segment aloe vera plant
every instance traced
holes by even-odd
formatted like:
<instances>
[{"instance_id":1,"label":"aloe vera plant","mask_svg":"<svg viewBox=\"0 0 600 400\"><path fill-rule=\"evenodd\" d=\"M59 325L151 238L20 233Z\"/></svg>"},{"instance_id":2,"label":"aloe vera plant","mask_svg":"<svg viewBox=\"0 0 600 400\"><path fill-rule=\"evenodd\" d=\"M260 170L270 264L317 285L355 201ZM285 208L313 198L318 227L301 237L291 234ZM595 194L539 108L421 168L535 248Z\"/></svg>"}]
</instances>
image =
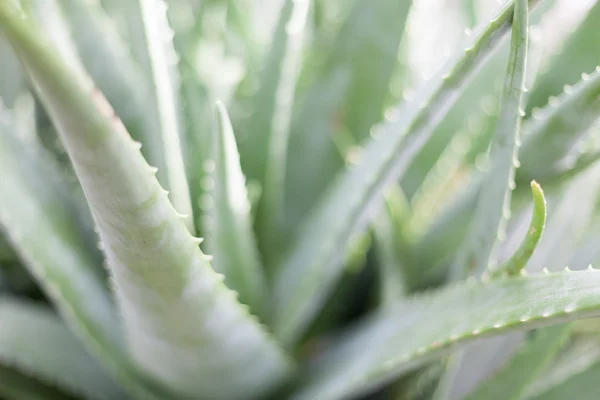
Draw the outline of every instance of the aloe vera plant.
<instances>
[{"instance_id":1,"label":"aloe vera plant","mask_svg":"<svg viewBox=\"0 0 600 400\"><path fill-rule=\"evenodd\" d=\"M600 74L589 61L542 54L544 38L528 40L543 18L557 18L558 0L509 0L481 15L478 0L445 5L471 25L463 41L425 83L413 68L416 33L419 10L419 1L359 0L177 1L149 0L0 0L0 56L6 69L0 84L0 369L1 399L296 399L516 399L593 398L599 364L600 272L592 268L600 259L597 248L600 190L600 151L595 134L600 122ZM595 40L589 26L599 22L600 3L589 1L583 21L553 46L566 54ZM556 91L556 79L564 79L564 93L540 105L540 98ZM467 108L473 112L462 127L455 114Z\"/></svg>"}]
</instances>

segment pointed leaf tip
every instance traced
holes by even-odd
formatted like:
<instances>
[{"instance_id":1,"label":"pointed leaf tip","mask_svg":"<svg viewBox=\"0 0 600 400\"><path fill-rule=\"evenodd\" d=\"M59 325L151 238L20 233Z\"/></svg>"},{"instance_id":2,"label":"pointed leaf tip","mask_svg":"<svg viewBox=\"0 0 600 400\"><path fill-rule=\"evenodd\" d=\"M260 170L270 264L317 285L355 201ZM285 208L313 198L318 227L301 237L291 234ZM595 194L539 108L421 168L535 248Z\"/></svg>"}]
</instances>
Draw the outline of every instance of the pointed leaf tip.
<instances>
[{"instance_id":1,"label":"pointed leaf tip","mask_svg":"<svg viewBox=\"0 0 600 400\"><path fill-rule=\"evenodd\" d=\"M503 265L491 273L493 279L504 274L513 275L518 275L525 267L531 257L541 238L545 226L547 213L545 196L541 187L536 181L532 181L531 186L533 201L533 213L529 229L521 245L511 258Z\"/></svg>"}]
</instances>

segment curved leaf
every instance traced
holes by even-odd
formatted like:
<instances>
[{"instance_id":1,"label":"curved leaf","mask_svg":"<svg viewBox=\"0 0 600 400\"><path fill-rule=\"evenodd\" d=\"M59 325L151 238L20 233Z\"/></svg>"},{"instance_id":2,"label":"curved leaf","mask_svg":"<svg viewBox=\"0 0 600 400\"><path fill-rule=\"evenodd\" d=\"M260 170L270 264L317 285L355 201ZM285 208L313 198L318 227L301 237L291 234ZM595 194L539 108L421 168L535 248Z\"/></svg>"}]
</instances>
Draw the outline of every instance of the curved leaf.
<instances>
[{"instance_id":1,"label":"curved leaf","mask_svg":"<svg viewBox=\"0 0 600 400\"><path fill-rule=\"evenodd\" d=\"M352 2L341 2L337 11L331 15L345 15L344 7L350 8L348 16L339 30L330 51L322 55L326 60L314 84L309 90L302 106L293 122L290 134L286 195L286 211L287 225L292 227L294 233L299 225L332 183L336 175L343 167L343 160L336 155L333 140L346 129L358 142L368 138L373 124L381 120L394 69L398 67L397 57L401 40L404 35L406 19L412 4L410 0L397 1L381 0L359 0ZM336 96L327 99L326 107L322 105L327 88L338 87ZM330 20L325 30L329 30L335 22Z\"/></svg>"},{"instance_id":2,"label":"curved leaf","mask_svg":"<svg viewBox=\"0 0 600 400\"><path fill-rule=\"evenodd\" d=\"M150 163L159 169L157 175L161 183L168 188L165 163L156 112L150 112L152 93L142 67L133 58L127 46L116 30L112 21L104 11L99 3L82 0L56 0L60 5L69 24L72 36L82 62L97 86L106 96L111 105L134 138L143 144L143 153ZM128 16L132 25L139 21L131 20L131 15Z\"/></svg>"},{"instance_id":3,"label":"curved leaf","mask_svg":"<svg viewBox=\"0 0 600 400\"><path fill-rule=\"evenodd\" d=\"M481 188L468 238L456 256L450 275L455 279L462 279L472 274L479 276L490 266L495 264L495 248L499 239L505 234L505 228L510 212L510 201L514 183L514 176L518 161L517 156L520 132L524 82L525 78L528 40L528 7L527 0L516 0L514 8L514 17L512 26L511 47L502 97L502 103L491 151L491 168L487 173Z\"/></svg>"},{"instance_id":4,"label":"curved leaf","mask_svg":"<svg viewBox=\"0 0 600 400\"><path fill-rule=\"evenodd\" d=\"M558 356L542 375L528 386L523 396L526 399L543 399L547 396L556 396L564 390L578 386L575 382L579 376L584 374L597 376L597 372L586 372L594 370L600 371L600 344L596 337L575 337L571 344Z\"/></svg>"},{"instance_id":5,"label":"curved leaf","mask_svg":"<svg viewBox=\"0 0 600 400\"><path fill-rule=\"evenodd\" d=\"M534 251L542 235L545 226L546 218L546 201L542 189L534 180L531 184L533 199L533 211L530 225L525 238L517 250L510 259L497 269L491 272L492 279L493 278L503 274L516 275L520 273L526 265Z\"/></svg>"},{"instance_id":6,"label":"curved leaf","mask_svg":"<svg viewBox=\"0 0 600 400\"><path fill-rule=\"evenodd\" d=\"M98 274L93 261L88 254L73 220L71 203L61 192L65 189L56 166L40 149L34 151L34 146L27 146L13 135L10 116L6 110L2 110L0 133L0 220L15 249L37 282L58 308L67 322L88 346L105 361L110 363L119 374L127 375L121 364L126 365L123 341L119 331L119 323L107 289Z\"/></svg>"},{"instance_id":7,"label":"curved leaf","mask_svg":"<svg viewBox=\"0 0 600 400\"><path fill-rule=\"evenodd\" d=\"M186 224L191 233L195 232L193 213L183 157L180 141L182 136L181 116L178 110L180 105L180 81L177 65L178 60L172 40L172 33L166 14L167 4L162 0L139 0L139 5L145 32L151 71L152 71L154 95L160 128L171 201L178 212L187 216Z\"/></svg>"},{"instance_id":8,"label":"curved leaf","mask_svg":"<svg viewBox=\"0 0 600 400\"><path fill-rule=\"evenodd\" d=\"M340 176L328 194L314 210L300 229L294 245L282 262L275 285L275 313L274 328L277 336L286 344L294 344L325 300L342 270L343 254L354 236L364 228L373 206L378 206L388 185L402 175L414 157L430 136L437 123L456 100L465 81L470 74L498 44L511 25L514 2L509 0L501 9L489 25L483 27L472 37L466 50L450 61L448 66L420 92L418 100L405 104L398 120L387 124L385 130L367 146L359 164Z\"/></svg>"},{"instance_id":9,"label":"curved leaf","mask_svg":"<svg viewBox=\"0 0 600 400\"><path fill-rule=\"evenodd\" d=\"M262 187L257 213L257 233L261 249L267 264L279 250L280 232L282 225L284 193L289 129L304 36L304 30L310 4L310 0L286 0L281 9L278 24L273 37L273 42L262 73L260 88L252 100L255 110L246 124L245 139L240 147L242 164L249 181L255 181Z\"/></svg>"},{"instance_id":10,"label":"curved leaf","mask_svg":"<svg viewBox=\"0 0 600 400\"><path fill-rule=\"evenodd\" d=\"M556 354L568 339L571 331L571 325L560 325L542 329L533 333L533 337L529 339L505 367L466 398L468 400L520 400L528 384L554 359Z\"/></svg>"},{"instance_id":11,"label":"curved leaf","mask_svg":"<svg viewBox=\"0 0 600 400\"><path fill-rule=\"evenodd\" d=\"M296 400L328 400L341 399L367 392L392 379L410 371L461 346L482 337L501 334L509 331L538 328L581 318L600 315L600 270L583 271L497 279L485 284L474 281L455 284L447 288L417 296L402 302L356 327L312 364L308 364L308 381L292 399Z\"/></svg>"},{"instance_id":12,"label":"curved leaf","mask_svg":"<svg viewBox=\"0 0 600 400\"><path fill-rule=\"evenodd\" d=\"M40 40L40 36L29 20L10 4L3 1L0 5L0 26L19 53L65 144L94 215L114 282L114 287L130 352L137 365L147 374L175 391L185 395L228 399L257 397L279 384L289 371L290 363L265 330L247 312L214 271L169 200L139 150L100 92L92 88L89 82L74 78L49 46Z\"/></svg>"},{"instance_id":13,"label":"curved leaf","mask_svg":"<svg viewBox=\"0 0 600 400\"><path fill-rule=\"evenodd\" d=\"M598 118L600 110L600 66L591 74L582 74L582 80L572 87L566 85L562 95L556 98L550 98L548 105L544 109L536 111L525 129L523 145L521 152L522 173L517 177L523 180L533 176L540 180L552 175L558 164L584 135L588 134L589 129Z\"/></svg>"},{"instance_id":14,"label":"curved leaf","mask_svg":"<svg viewBox=\"0 0 600 400\"><path fill-rule=\"evenodd\" d=\"M201 200L205 214L203 220L207 252L214 257L212 264L216 271L224 274L226 285L239 293L239 300L248 306L257 315L264 318L267 294L264 274L252 230L249 199L241 169L233 131L226 109L222 103L217 103L213 141L213 160L206 164L207 170L204 185L206 192Z\"/></svg>"},{"instance_id":15,"label":"curved leaf","mask_svg":"<svg viewBox=\"0 0 600 400\"><path fill-rule=\"evenodd\" d=\"M88 399L107 400L125 399L127 395L107 375L85 351L74 336L50 309L25 302L5 297L0 299L0 320L2 324L0 331L0 365L18 370L24 374L38 379L50 386L55 386L74 395L82 395Z\"/></svg>"}]
</instances>

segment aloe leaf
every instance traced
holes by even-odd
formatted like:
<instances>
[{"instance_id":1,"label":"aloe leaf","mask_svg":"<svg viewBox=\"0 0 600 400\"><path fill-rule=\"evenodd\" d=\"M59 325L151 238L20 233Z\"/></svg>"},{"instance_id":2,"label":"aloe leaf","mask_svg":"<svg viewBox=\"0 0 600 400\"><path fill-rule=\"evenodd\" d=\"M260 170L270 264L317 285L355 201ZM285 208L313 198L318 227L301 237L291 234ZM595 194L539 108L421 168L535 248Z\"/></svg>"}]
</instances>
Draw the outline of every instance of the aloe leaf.
<instances>
[{"instance_id":1,"label":"aloe leaf","mask_svg":"<svg viewBox=\"0 0 600 400\"><path fill-rule=\"evenodd\" d=\"M222 282L222 277L216 273L172 205L139 151L139 147L129 136L101 93L88 82L75 79L49 46L40 40L40 36L31 22L11 4L0 3L0 26L20 55L65 144L94 215L114 282L114 287L129 350L136 364L147 374L171 389L184 395L217 398L251 398L259 396L281 382L290 370L289 361L261 326L247 312Z\"/></svg>"},{"instance_id":2,"label":"aloe leaf","mask_svg":"<svg viewBox=\"0 0 600 400\"><path fill-rule=\"evenodd\" d=\"M597 28L600 17L600 4L596 2L589 2L590 8L585 17L578 26L573 27L561 50L552 55L548 61L547 66L539 76L530 94L527 106L527 114L531 113L534 108L546 105L549 97L558 95L562 91L564 84L573 85L579 80L582 71L592 71L599 63L596 45L600 39L600 34ZM556 24L550 24L550 29L556 29Z\"/></svg>"},{"instance_id":3,"label":"aloe leaf","mask_svg":"<svg viewBox=\"0 0 600 400\"><path fill-rule=\"evenodd\" d=\"M492 279L493 278L503 274L516 275L520 273L526 265L531 257L542 235L545 226L546 218L546 201L542 189L534 180L531 184L533 199L533 211L530 225L525 238L519 247L510 259L505 262L502 266L491 272Z\"/></svg>"},{"instance_id":4,"label":"aloe leaf","mask_svg":"<svg viewBox=\"0 0 600 400\"><path fill-rule=\"evenodd\" d=\"M342 270L342 259L341 255L355 235L362 230L369 219L372 206L377 206L389 184L402 175L411 161L429 137L440 118L445 114L457 98L464 83L470 74L498 44L503 35L511 26L514 2L510 1L503 6L490 24L481 28L472 38L466 51L450 61L448 66L422 90L417 101L405 105L399 120L388 124L383 132L367 146L359 164L340 176L325 198L314 210L300 229L292 250L283 258L275 286L275 311L274 328L277 336L286 344L294 343L322 304Z\"/></svg>"},{"instance_id":5,"label":"aloe leaf","mask_svg":"<svg viewBox=\"0 0 600 400\"><path fill-rule=\"evenodd\" d=\"M25 80L16 55L8 43L2 38L0 41L0 57L3 61L3 73L0 79L0 96L4 104L9 107L12 107L18 95L22 90L25 83Z\"/></svg>"},{"instance_id":6,"label":"aloe leaf","mask_svg":"<svg viewBox=\"0 0 600 400\"><path fill-rule=\"evenodd\" d=\"M206 246L209 253L214 257L212 265L216 271L224 274L226 285L239 293L239 300L261 317L265 317L266 286L262 267L253 234L248 196L241 168L233 131L226 109L222 103L217 103L215 119L212 160L206 164L208 174L205 178L204 186L208 189L201 199L205 214L203 218Z\"/></svg>"},{"instance_id":7,"label":"aloe leaf","mask_svg":"<svg viewBox=\"0 0 600 400\"><path fill-rule=\"evenodd\" d=\"M569 272L498 279L485 284L472 281L458 283L440 290L416 296L409 300L403 301L356 327L313 363L309 367L307 382L292 399L296 400L311 399L327 400L340 399L365 393L383 383L417 368L427 362L479 338L502 334L510 331L533 329L600 314L600 271Z\"/></svg>"},{"instance_id":8,"label":"aloe leaf","mask_svg":"<svg viewBox=\"0 0 600 400\"><path fill-rule=\"evenodd\" d=\"M54 387L46 385L33 378L28 377L14 370L0 366L0 394L3 399L12 400L75 400L74 397L60 391Z\"/></svg>"},{"instance_id":9,"label":"aloe leaf","mask_svg":"<svg viewBox=\"0 0 600 400\"><path fill-rule=\"evenodd\" d=\"M248 180L255 181L262 187L257 213L257 233L262 252L268 265L279 247L278 242L281 235L283 212L285 169L287 158L288 137L301 54L304 37L303 33L310 4L310 0L286 0L282 8L272 44L262 74L260 87L252 101L256 108L246 124L244 147L240 147L242 164Z\"/></svg>"},{"instance_id":10,"label":"aloe leaf","mask_svg":"<svg viewBox=\"0 0 600 400\"><path fill-rule=\"evenodd\" d=\"M134 138L143 144L143 153L150 163L160 169L157 176L163 185L168 186L165 163L156 112L149 112L152 108L148 99L152 97L151 90L146 79L142 66L134 60L126 44L116 31L115 26L98 2L90 2L82 0L58 0L69 25L72 37L81 60L95 84L106 96L111 105ZM130 24L137 22L130 18Z\"/></svg>"},{"instance_id":11,"label":"aloe leaf","mask_svg":"<svg viewBox=\"0 0 600 400\"><path fill-rule=\"evenodd\" d=\"M521 121L523 88L525 77L528 40L528 1L516 0L515 5L511 41L511 48L502 97L502 104L492 147L491 166L482 185L474 215L474 221L466 241L459 251L452 268L451 273L454 279L461 279L475 272L480 277L487 267L494 264L494 249L499 238L503 235L510 211L510 200L514 182L514 175L517 164L517 153Z\"/></svg>"},{"instance_id":12,"label":"aloe leaf","mask_svg":"<svg viewBox=\"0 0 600 400\"><path fill-rule=\"evenodd\" d=\"M307 94L297 116L293 121L290 136L288 170L287 207L292 213L287 216L289 225L297 227L318 199L322 196L343 166L343 162L333 154L335 150L332 140L341 130L346 129L358 141L368 138L373 124L383 119L383 109L389 94L389 87L393 72L396 67L399 45L405 29L405 23L412 1L360 0L353 2L342 2L339 8L352 6L328 53L321 56L327 58L316 81ZM340 78L340 74L347 74L346 81L339 96L328 100L327 108L322 108L324 87L338 86L333 82ZM340 9L337 15L345 15ZM329 30L333 24L328 24ZM304 152L299 149L309 149ZM305 160L310 155L310 161Z\"/></svg>"},{"instance_id":13,"label":"aloe leaf","mask_svg":"<svg viewBox=\"0 0 600 400\"><path fill-rule=\"evenodd\" d=\"M10 115L3 109L0 142L0 194L0 221L14 248L38 283L54 302L67 322L88 346L107 362L123 359L124 348L119 331L119 323L107 290L97 273L94 264L88 254L73 220L70 201L61 194L62 184L57 166L52 163L48 155L40 151L34 152L10 133Z\"/></svg>"},{"instance_id":14,"label":"aloe leaf","mask_svg":"<svg viewBox=\"0 0 600 400\"><path fill-rule=\"evenodd\" d=\"M600 373L600 361L587 369L545 392L533 397L527 397L527 399L536 400L560 400L568 398L575 398L579 400L593 400L597 398L598 392L597 384L598 376Z\"/></svg>"},{"instance_id":15,"label":"aloe leaf","mask_svg":"<svg viewBox=\"0 0 600 400\"><path fill-rule=\"evenodd\" d=\"M182 151L180 142L182 134L181 119L178 110L180 103L180 81L177 65L178 59L172 41L173 34L168 21L166 12L167 6L163 0L139 0L139 5L144 25L153 79L154 97L156 102L161 134L170 192L170 199L177 211L187 216L186 224L190 232L194 233L194 220Z\"/></svg>"},{"instance_id":16,"label":"aloe leaf","mask_svg":"<svg viewBox=\"0 0 600 400\"><path fill-rule=\"evenodd\" d=\"M521 153L523 173L517 178L526 179L533 177L542 180L556 168L556 164L562 160L588 130L598 118L598 114L600 110L600 67L590 75L584 73L580 82L573 87L565 86L564 93L559 97L550 98L548 106L541 110L536 110L531 121L526 128Z\"/></svg>"},{"instance_id":17,"label":"aloe leaf","mask_svg":"<svg viewBox=\"0 0 600 400\"><path fill-rule=\"evenodd\" d=\"M545 395L551 395L555 389L557 394L562 390L561 386L570 387L576 387L570 380L577 379L577 375L587 374L589 370L598 370L598 365L600 365L600 345L596 337L575 337L570 345L557 356L550 366L534 381L528 386L522 397L526 399L537 398L545 399Z\"/></svg>"},{"instance_id":18,"label":"aloe leaf","mask_svg":"<svg viewBox=\"0 0 600 400\"><path fill-rule=\"evenodd\" d=\"M527 386L552 360L568 339L571 331L571 326L567 324L554 326L535 331L532 338L528 339L519 351L502 370L468 396L467 400L495 399L510 400L519 400Z\"/></svg>"},{"instance_id":19,"label":"aloe leaf","mask_svg":"<svg viewBox=\"0 0 600 400\"><path fill-rule=\"evenodd\" d=\"M403 203L403 195L400 188L394 187L395 190L388 193L386 197L386 204L384 210L377 216L373 222L373 235L375 240L374 249L377 254L380 278L381 303L384 307L390 305L404 296L408 290L406 273L407 268L406 261L402 256L407 250L407 246L408 242L401 232L403 207L407 205Z\"/></svg>"},{"instance_id":20,"label":"aloe leaf","mask_svg":"<svg viewBox=\"0 0 600 400\"><path fill-rule=\"evenodd\" d=\"M49 385L54 385L74 395L82 395L90 399L125 399L125 394L85 351L73 335L50 309L14 299L0 298L0 319L4 327L0 330L0 364L17 370L24 374L37 378Z\"/></svg>"},{"instance_id":21,"label":"aloe leaf","mask_svg":"<svg viewBox=\"0 0 600 400\"><path fill-rule=\"evenodd\" d=\"M596 119L598 106L597 97L600 72L595 71L575 86L568 88L563 95L553 100L543 109L536 112L534 117L526 122L523 127L523 144L519 152L521 166L516 173L515 181L519 183L532 181L533 177L546 187L559 184L576 175L582 173L593 164L598 155L594 152L584 153L573 165L565 167L559 163L578 140L587 135ZM442 264L442 260L462 239L461 231L465 229L472 216L472 210L481 186L481 182L473 182L452 204L432 226L417 245L417 257L423 265ZM541 169L537 163L542 162L547 168ZM541 159L541 154L548 155L548 159Z\"/></svg>"}]
</instances>

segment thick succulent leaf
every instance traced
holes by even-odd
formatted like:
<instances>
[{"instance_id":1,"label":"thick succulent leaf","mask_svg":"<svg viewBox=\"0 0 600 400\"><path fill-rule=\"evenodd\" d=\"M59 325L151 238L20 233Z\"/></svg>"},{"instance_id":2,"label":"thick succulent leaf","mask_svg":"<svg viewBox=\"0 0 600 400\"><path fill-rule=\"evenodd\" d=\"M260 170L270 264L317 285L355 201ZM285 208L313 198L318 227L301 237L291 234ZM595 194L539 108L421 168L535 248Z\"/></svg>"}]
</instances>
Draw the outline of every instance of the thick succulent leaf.
<instances>
[{"instance_id":1,"label":"thick succulent leaf","mask_svg":"<svg viewBox=\"0 0 600 400\"><path fill-rule=\"evenodd\" d=\"M0 395L3 399L10 400L77 400L76 398L58 390L54 387L43 384L37 379L28 377L14 370L0 366Z\"/></svg>"},{"instance_id":2,"label":"thick succulent leaf","mask_svg":"<svg viewBox=\"0 0 600 400\"><path fill-rule=\"evenodd\" d=\"M510 212L510 202L514 181L521 121L523 88L525 77L528 40L528 4L526 0L517 0L515 4L511 40L511 48L502 97L502 104L491 151L491 165L482 185L474 214L474 219L466 241L457 254L451 272L453 279L462 279L472 274L479 276L490 266L495 266L495 249L497 242L505 233L505 228Z\"/></svg>"},{"instance_id":3,"label":"thick succulent leaf","mask_svg":"<svg viewBox=\"0 0 600 400\"><path fill-rule=\"evenodd\" d=\"M231 291L224 286L220 275L214 272L206 256L200 251L197 240L190 235L181 217L172 206L149 166L101 93L88 82L73 78L66 67L47 44L40 40L36 28L12 4L0 3L0 25L19 53L65 144L94 215L114 282L114 288L130 352L137 365L150 376L182 394L215 398L252 398L262 394L280 382L289 371L289 361L261 326L250 316Z\"/></svg>"},{"instance_id":4,"label":"thick succulent leaf","mask_svg":"<svg viewBox=\"0 0 600 400\"><path fill-rule=\"evenodd\" d=\"M315 83L304 100L304 104L294 120L290 134L289 157L287 178L289 182L286 193L287 208L292 214L287 215L289 225L297 227L334 179L335 175L343 166L342 160L335 157L333 140L341 130L348 130L358 142L368 138L372 125L382 119L384 106L389 93L389 87L393 72L396 67L399 45L405 29L405 23L412 1L359 0L339 6L352 8L339 31L331 49L322 57L327 57ZM324 88L337 87L340 78L345 79L340 95L330 98L326 108L322 108ZM338 10L338 15L344 15L344 10Z\"/></svg>"},{"instance_id":5,"label":"thick succulent leaf","mask_svg":"<svg viewBox=\"0 0 600 400\"><path fill-rule=\"evenodd\" d=\"M104 94L132 136L143 144L143 153L150 163L160 169L157 175L163 186L168 187L164 157L160 135L160 126L157 121L156 113L151 103L152 93L142 67L133 58L126 44L115 29L115 25L98 3L81 0L55 0L60 3L82 62L96 85ZM130 23L135 26L136 22L130 18Z\"/></svg>"},{"instance_id":6,"label":"thick succulent leaf","mask_svg":"<svg viewBox=\"0 0 600 400\"><path fill-rule=\"evenodd\" d=\"M571 398L575 398L578 400L593 400L597 399L598 393L598 377L600 373L600 361L587 369L554 387L551 389L537 396L527 397L527 399L538 400L561 400Z\"/></svg>"},{"instance_id":7,"label":"thick succulent leaf","mask_svg":"<svg viewBox=\"0 0 600 400\"><path fill-rule=\"evenodd\" d=\"M328 194L314 210L298 232L297 241L287 256L283 258L275 288L275 313L274 328L278 337L288 345L297 340L324 301L342 270L343 253L352 239L363 229L373 205L378 206L388 185L400 177L419 150L427 140L439 120L448 110L457 98L461 88L470 74L498 44L511 25L514 4L511 0L503 6L493 20L473 35L465 52L456 56L442 72L423 89L415 102L405 104L398 120L387 124L383 132L367 146L358 164L340 176Z\"/></svg>"},{"instance_id":8,"label":"thick succulent leaf","mask_svg":"<svg viewBox=\"0 0 600 400\"><path fill-rule=\"evenodd\" d=\"M182 151L180 141L182 136L181 117L179 112L180 102L180 80L177 65L177 57L172 40L173 34L168 21L166 12L167 4L162 0L138 0L145 31L153 80L154 95L160 128L171 201L178 212L187 216L186 223L189 230L194 233L194 220Z\"/></svg>"},{"instance_id":9,"label":"thick succulent leaf","mask_svg":"<svg viewBox=\"0 0 600 400\"><path fill-rule=\"evenodd\" d=\"M533 382L528 386L523 396L524 399L538 398L543 399L545 395L551 395L556 388L558 394L567 387L575 387L571 380L577 379L578 375L584 374L593 369L598 370L597 365L600 365L600 344L595 336L589 337L575 337L572 341L542 374Z\"/></svg>"},{"instance_id":10,"label":"thick succulent leaf","mask_svg":"<svg viewBox=\"0 0 600 400\"><path fill-rule=\"evenodd\" d=\"M534 177L547 188L551 185L557 185L569 178L582 173L593 164L597 156L594 152L586 153L573 164L564 168L558 162L565 157L568 151L584 136L594 132L589 130L597 118L598 106L597 96L600 79L600 72L595 71L579 83L559 97L554 99L545 109L541 110L523 126L523 145L519 152L521 166L517 171L515 179L518 188L526 186L521 183L528 182ZM464 237L461 233L465 231L473 216L472 209L475 204L481 185L481 176L477 176L469 185L445 211L418 243L416 253L420 264L442 266L444 260ZM541 157L547 154L553 154L546 163ZM522 191L517 190L514 196L523 195ZM539 168L539 162L544 163L545 168Z\"/></svg>"},{"instance_id":11,"label":"thick succulent leaf","mask_svg":"<svg viewBox=\"0 0 600 400\"><path fill-rule=\"evenodd\" d=\"M0 320L2 324L0 331L0 365L15 369L26 375L36 378L51 386L56 386L73 395L82 395L88 399L108 400L126 398L125 393L109 378L107 374L86 352L76 338L49 308L5 297L0 299Z\"/></svg>"},{"instance_id":12,"label":"thick succulent leaf","mask_svg":"<svg viewBox=\"0 0 600 400\"><path fill-rule=\"evenodd\" d=\"M4 104L9 107L13 106L14 102L25 85L24 75L17 58L16 55L8 43L2 37L0 40L0 57L3 61L3 72L0 78L0 96Z\"/></svg>"},{"instance_id":13,"label":"thick succulent leaf","mask_svg":"<svg viewBox=\"0 0 600 400\"><path fill-rule=\"evenodd\" d=\"M282 225L288 140L296 83L300 68L300 58L303 49L304 31L310 0L286 0L281 10L278 24L273 37L273 42L262 73L261 84L252 102L256 107L246 126L244 145L241 152L243 167L248 179L257 182L261 189L261 194L258 206L256 226L259 243L267 265L271 264L272 257L279 252Z\"/></svg>"},{"instance_id":14,"label":"thick succulent leaf","mask_svg":"<svg viewBox=\"0 0 600 400\"><path fill-rule=\"evenodd\" d=\"M520 273L529 261L540 240L545 226L546 218L546 202L542 189L534 180L531 184L533 197L533 208L530 226L521 244L514 254L506 262L496 269L490 272L493 278L503 274L516 275Z\"/></svg>"},{"instance_id":15,"label":"thick succulent leaf","mask_svg":"<svg viewBox=\"0 0 600 400\"><path fill-rule=\"evenodd\" d=\"M559 163L584 135L588 133L590 128L597 119L600 112L600 66L591 74L582 73L582 80L573 87L566 86L562 96L550 98L548 106L543 109L536 111L525 129L524 139L521 154L522 173L517 178L524 179L531 177L542 180L553 173Z\"/></svg>"},{"instance_id":16,"label":"thick succulent leaf","mask_svg":"<svg viewBox=\"0 0 600 400\"><path fill-rule=\"evenodd\" d=\"M218 102L216 109L213 143L213 157L205 166L208 174L205 178L204 186L207 190L201 201L204 208L203 229L205 236L207 252L213 256L213 268L225 276L225 282L228 287L238 292L240 301L248 306L257 315L265 317L266 284L262 267L253 234L251 221L250 208L244 177L242 173L234 135L225 106Z\"/></svg>"},{"instance_id":17,"label":"thick succulent leaf","mask_svg":"<svg viewBox=\"0 0 600 400\"><path fill-rule=\"evenodd\" d=\"M366 392L396 377L415 369L428 361L446 354L451 350L480 338L512 331L538 328L585 317L600 315L600 271L584 271L498 279L485 284L472 281L458 284L404 301L356 327L312 364L308 365L308 381L292 399L340 399Z\"/></svg>"},{"instance_id":18,"label":"thick succulent leaf","mask_svg":"<svg viewBox=\"0 0 600 400\"><path fill-rule=\"evenodd\" d=\"M519 351L502 370L468 396L466 400L492 400L496 399L507 400L519 400L527 386L553 359L568 339L571 331L571 326L567 324L554 326L534 331L532 337L527 340Z\"/></svg>"},{"instance_id":19,"label":"thick succulent leaf","mask_svg":"<svg viewBox=\"0 0 600 400\"><path fill-rule=\"evenodd\" d=\"M582 72L593 70L600 62L596 45L600 39L600 33L597 28L600 20L600 3L592 1L590 2L580 2L592 5L587 14L579 26L573 27L574 32L570 32L568 39L561 45L562 49L551 57L543 71L538 78L529 98L527 106L528 115L536 107L542 107L546 105L549 97L560 95L564 85L574 85L579 79ZM551 24L549 29L557 29ZM586 8L584 4L578 8Z\"/></svg>"},{"instance_id":20,"label":"thick succulent leaf","mask_svg":"<svg viewBox=\"0 0 600 400\"><path fill-rule=\"evenodd\" d=\"M381 299L381 304L385 306L393 304L407 293L409 288L406 282L409 273L407 264L408 240L401 230L407 221L407 212L408 205L399 187L394 187L387 193L385 208L374 220L372 226L375 241L374 248L379 266Z\"/></svg>"},{"instance_id":21,"label":"thick succulent leaf","mask_svg":"<svg viewBox=\"0 0 600 400\"><path fill-rule=\"evenodd\" d=\"M107 289L96 272L94 263L87 252L73 218L71 203L60 191L65 189L56 165L51 162L50 157L39 149L35 151L17 139L10 130L10 116L3 110L0 145L0 220L13 246L39 284L58 308L64 318L82 340L105 361L112 363L123 363L124 348L119 331L119 323Z\"/></svg>"}]
</instances>

